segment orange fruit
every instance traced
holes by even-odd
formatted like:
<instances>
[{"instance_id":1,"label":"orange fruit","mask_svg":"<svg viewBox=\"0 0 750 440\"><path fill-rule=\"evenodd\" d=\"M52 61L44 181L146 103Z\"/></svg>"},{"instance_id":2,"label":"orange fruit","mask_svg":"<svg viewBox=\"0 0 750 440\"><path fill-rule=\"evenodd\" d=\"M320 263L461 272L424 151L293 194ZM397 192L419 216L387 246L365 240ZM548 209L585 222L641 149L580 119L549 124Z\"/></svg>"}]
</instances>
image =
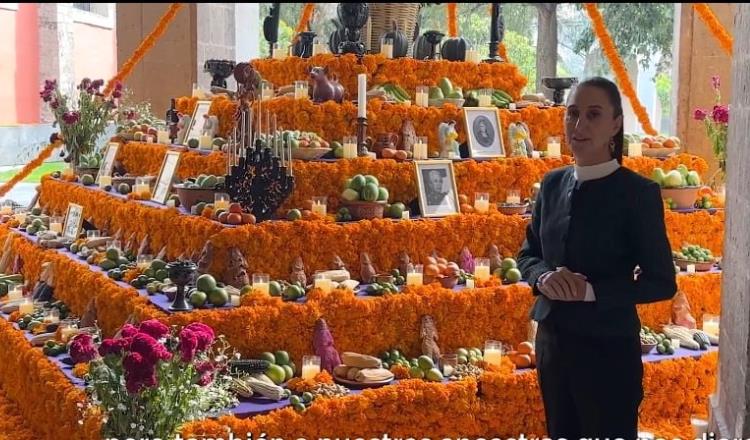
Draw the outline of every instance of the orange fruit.
<instances>
[{"instance_id":1,"label":"orange fruit","mask_svg":"<svg viewBox=\"0 0 750 440\"><path fill-rule=\"evenodd\" d=\"M227 216L227 222L230 224L234 225L238 225L242 223L242 216L241 214L233 213L229 213Z\"/></svg>"},{"instance_id":2,"label":"orange fruit","mask_svg":"<svg viewBox=\"0 0 750 440\"><path fill-rule=\"evenodd\" d=\"M527 354L520 354L515 357L516 360L515 363L517 367L521 368L525 368L530 367L532 363L531 361L531 357Z\"/></svg>"},{"instance_id":3,"label":"orange fruit","mask_svg":"<svg viewBox=\"0 0 750 440\"><path fill-rule=\"evenodd\" d=\"M229 214L228 212L222 212L218 217L218 221L225 224L228 223L228 219L227 218Z\"/></svg>"},{"instance_id":4,"label":"orange fruit","mask_svg":"<svg viewBox=\"0 0 750 440\"><path fill-rule=\"evenodd\" d=\"M438 263L437 266L439 274L444 274L447 268L447 265Z\"/></svg>"},{"instance_id":5,"label":"orange fruit","mask_svg":"<svg viewBox=\"0 0 750 440\"><path fill-rule=\"evenodd\" d=\"M532 366L536 366L536 356L535 352L533 352L530 354Z\"/></svg>"},{"instance_id":6,"label":"orange fruit","mask_svg":"<svg viewBox=\"0 0 750 440\"><path fill-rule=\"evenodd\" d=\"M243 213L241 214L242 220L242 224L254 224L256 223L256 219L254 215L252 214L247 213Z\"/></svg>"},{"instance_id":7,"label":"orange fruit","mask_svg":"<svg viewBox=\"0 0 750 440\"><path fill-rule=\"evenodd\" d=\"M440 257L439 256L436 260L439 265L447 265L448 263L447 259Z\"/></svg>"},{"instance_id":8,"label":"orange fruit","mask_svg":"<svg viewBox=\"0 0 750 440\"><path fill-rule=\"evenodd\" d=\"M529 342L521 342L518 346L518 352L521 354L529 354L533 352L533 345Z\"/></svg>"},{"instance_id":9,"label":"orange fruit","mask_svg":"<svg viewBox=\"0 0 750 440\"><path fill-rule=\"evenodd\" d=\"M229 206L229 213L234 213L241 214L242 212L242 208L240 204L238 203L231 203Z\"/></svg>"},{"instance_id":10,"label":"orange fruit","mask_svg":"<svg viewBox=\"0 0 750 440\"><path fill-rule=\"evenodd\" d=\"M469 200L468 196L464 194L460 194L459 197L459 201L461 205L465 204L469 204Z\"/></svg>"},{"instance_id":11,"label":"orange fruit","mask_svg":"<svg viewBox=\"0 0 750 440\"><path fill-rule=\"evenodd\" d=\"M408 155L406 151L402 150L399 150L395 152L395 159L398 160L402 161L407 159Z\"/></svg>"},{"instance_id":12,"label":"orange fruit","mask_svg":"<svg viewBox=\"0 0 750 440\"><path fill-rule=\"evenodd\" d=\"M426 257L425 260L425 266L430 265L437 265L437 260L433 257Z\"/></svg>"},{"instance_id":13,"label":"orange fruit","mask_svg":"<svg viewBox=\"0 0 750 440\"><path fill-rule=\"evenodd\" d=\"M429 264L424 267L424 275L427 276L435 277L441 274L438 265L433 264Z\"/></svg>"}]
</instances>

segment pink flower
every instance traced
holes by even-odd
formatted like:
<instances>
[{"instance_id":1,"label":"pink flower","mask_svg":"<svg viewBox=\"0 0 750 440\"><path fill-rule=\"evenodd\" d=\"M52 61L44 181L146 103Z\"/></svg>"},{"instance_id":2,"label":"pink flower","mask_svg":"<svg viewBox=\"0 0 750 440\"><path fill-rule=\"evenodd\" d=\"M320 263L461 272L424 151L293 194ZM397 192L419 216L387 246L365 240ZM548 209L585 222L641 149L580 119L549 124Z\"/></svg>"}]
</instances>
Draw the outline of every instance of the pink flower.
<instances>
[{"instance_id":1,"label":"pink flower","mask_svg":"<svg viewBox=\"0 0 750 440\"><path fill-rule=\"evenodd\" d=\"M713 77L712 75L712 85L715 90L718 90L720 87L720 78L718 75L714 75Z\"/></svg>"},{"instance_id":2,"label":"pink flower","mask_svg":"<svg viewBox=\"0 0 750 440\"><path fill-rule=\"evenodd\" d=\"M184 328L195 333L198 340L198 344L197 348L200 352L206 349L213 343L215 336L214 332L212 328L204 324L200 323L192 323Z\"/></svg>"},{"instance_id":3,"label":"pink flower","mask_svg":"<svg viewBox=\"0 0 750 440\"><path fill-rule=\"evenodd\" d=\"M169 327L168 327L155 319L151 320L145 321L140 325L140 332L148 335L156 339L160 339L165 336L169 333Z\"/></svg>"},{"instance_id":4,"label":"pink flower","mask_svg":"<svg viewBox=\"0 0 750 440\"><path fill-rule=\"evenodd\" d=\"M164 345L160 343L155 339L147 334L143 333L139 333L132 337L132 341L130 347L131 352L139 353L144 359L152 364L156 364L160 360L169 360L171 355Z\"/></svg>"},{"instance_id":5,"label":"pink flower","mask_svg":"<svg viewBox=\"0 0 750 440\"><path fill-rule=\"evenodd\" d=\"M84 333L76 336L71 344L69 351L70 356L74 363L83 363L88 362L94 359L99 355L93 341L93 339L91 335Z\"/></svg>"},{"instance_id":6,"label":"pink flower","mask_svg":"<svg viewBox=\"0 0 750 440\"><path fill-rule=\"evenodd\" d=\"M99 348L99 354L103 357L109 355L119 355L125 350L129 349L131 338L121 338L119 339L107 339L103 341Z\"/></svg>"},{"instance_id":7,"label":"pink flower","mask_svg":"<svg viewBox=\"0 0 750 440\"><path fill-rule=\"evenodd\" d=\"M196 333L187 328L183 328L179 336L180 342L179 346L182 360L186 362L191 362L195 357L198 345L198 337Z\"/></svg>"},{"instance_id":8,"label":"pink flower","mask_svg":"<svg viewBox=\"0 0 750 440\"><path fill-rule=\"evenodd\" d=\"M156 386L155 365L150 363L140 353L130 353L124 358L122 363L125 374L126 386L129 393L134 394L138 393L144 388Z\"/></svg>"},{"instance_id":9,"label":"pink flower","mask_svg":"<svg viewBox=\"0 0 750 440\"><path fill-rule=\"evenodd\" d=\"M723 105L718 105L713 107L712 116L711 116L714 121L715 122L723 124L728 124L729 120L729 111L727 107Z\"/></svg>"},{"instance_id":10,"label":"pink flower","mask_svg":"<svg viewBox=\"0 0 750 440\"><path fill-rule=\"evenodd\" d=\"M130 324L124 324L120 332L121 336L124 337L131 337L136 335L139 331L136 327Z\"/></svg>"},{"instance_id":11,"label":"pink flower","mask_svg":"<svg viewBox=\"0 0 750 440\"><path fill-rule=\"evenodd\" d=\"M80 119L80 113L77 111L68 111L70 112L65 112L62 116L63 121L67 124L71 125L77 123Z\"/></svg>"},{"instance_id":12,"label":"pink flower","mask_svg":"<svg viewBox=\"0 0 750 440\"><path fill-rule=\"evenodd\" d=\"M210 373L206 373L200 377L199 382L198 380L198 385L204 387L210 384L213 380L213 375Z\"/></svg>"},{"instance_id":13,"label":"pink flower","mask_svg":"<svg viewBox=\"0 0 750 440\"><path fill-rule=\"evenodd\" d=\"M694 114L694 119L697 120L701 121L705 119L707 115L707 114L704 110L700 109L695 109Z\"/></svg>"}]
</instances>

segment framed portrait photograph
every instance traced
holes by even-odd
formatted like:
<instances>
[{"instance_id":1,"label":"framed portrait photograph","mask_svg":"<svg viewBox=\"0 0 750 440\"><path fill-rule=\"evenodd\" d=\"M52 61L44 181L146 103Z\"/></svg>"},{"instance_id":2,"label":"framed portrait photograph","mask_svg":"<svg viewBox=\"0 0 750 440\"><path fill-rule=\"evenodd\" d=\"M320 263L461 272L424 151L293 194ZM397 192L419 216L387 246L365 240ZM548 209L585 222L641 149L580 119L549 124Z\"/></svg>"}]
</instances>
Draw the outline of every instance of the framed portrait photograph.
<instances>
[{"instance_id":1,"label":"framed portrait photograph","mask_svg":"<svg viewBox=\"0 0 750 440\"><path fill-rule=\"evenodd\" d=\"M419 205L423 217L442 217L460 213L460 206L452 160L428 160L426 161L415 161L415 166L419 198Z\"/></svg>"},{"instance_id":2,"label":"framed portrait photograph","mask_svg":"<svg viewBox=\"0 0 750 440\"><path fill-rule=\"evenodd\" d=\"M500 123L499 114L496 108L487 108L479 107L471 108L463 107L466 129L469 153L471 158L496 158L505 156L503 137Z\"/></svg>"},{"instance_id":3,"label":"framed portrait photograph","mask_svg":"<svg viewBox=\"0 0 750 440\"><path fill-rule=\"evenodd\" d=\"M113 142L109 143L102 161L99 172L97 176L97 182L99 176L111 176L113 171L114 166L116 157L119 149L119 143Z\"/></svg>"},{"instance_id":4,"label":"framed portrait photograph","mask_svg":"<svg viewBox=\"0 0 750 440\"><path fill-rule=\"evenodd\" d=\"M74 239L78 237L83 221L83 206L69 202L61 236Z\"/></svg>"},{"instance_id":5,"label":"framed portrait photograph","mask_svg":"<svg viewBox=\"0 0 750 440\"><path fill-rule=\"evenodd\" d=\"M166 153L152 193L152 201L162 204L165 204L169 196L172 184L180 159L180 152L174 151L167 151Z\"/></svg>"},{"instance_id":6,"label":"framed portrait photograph","mask_svg":"<svg viewBox=\"0 0 750 440\"><path fill-rule=\"evenodd\" d=\"M206 119L204 116L208 114L211 103L211 101L198 101L194 110L192 116L188 129L183 140L183 145L187 146L189 139L193 138L198 139L201 137Z\"/></svg>"}]
</instances>

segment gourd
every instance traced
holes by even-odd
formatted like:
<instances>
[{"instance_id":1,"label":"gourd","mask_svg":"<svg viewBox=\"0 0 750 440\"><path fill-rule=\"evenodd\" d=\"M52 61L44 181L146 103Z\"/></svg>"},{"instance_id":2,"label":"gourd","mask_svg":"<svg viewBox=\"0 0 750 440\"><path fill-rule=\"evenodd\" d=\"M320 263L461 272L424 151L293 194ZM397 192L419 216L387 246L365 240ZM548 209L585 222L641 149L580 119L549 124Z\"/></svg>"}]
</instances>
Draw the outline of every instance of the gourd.
<instances>
[{"instance_id":1,"label":"gourd","mask_svg":"<svg viewBox=\"0 0 750 440\"><path fill-rule=\"evenodd\" d=\"M413 47L413 58L417 60L422 60L429 59L431 54L432 44L428 42L424 35L420 35L415 41Z\"/></svg>"},{"instance_id":2,"label":"gourd","mask_svg":"<svg viewBox=\"0 0 750 440\"><path fill-rule=\"evenodd\" d=\"M343 352L341 356L342 363L350 367L365 368L380 368L382 365L380 359L372 356L359 354L352 352Z\"/></svg>"},{"instance_id":3,"label":"gourd","mask_svg":"<svg viewBox=\"0 0 750 440\"><path fill-rule=\"evenodd\" d=\"M409 45L407 38L399 29L397 23L394 19L392 22L392 30L384 34L381 38L381 45L385 39L391 39L393 42L393 58L398 58L407 56Z\"/></svg>"},{"instance_id":4,"label":"gourd","mask_svg":"<svg viewBox=\"0 0 750 440\"><path fill-rule=\"evenodd\" d=\"M251 376L245 379L245 380L252 391L261 395L271 400L278 401L282 399L284 395L284 391L282 387L275 385L271 385Z\"/></svg>"},{"instance_id":5,"label":"gourd","mask_svg":"<svg viewBox=\"0 0 750 440\"><path fill-rule=\"evenodd\" d=\"M336 28L329 36L329 42L328 42L331 53L335 54L339 54L339 47L340 43L346 39L346 28L344 28L338 20L332 20Z\"/></svg>"},{"instance_id":6,"label":"gourd","mask_svg":"<svg viewBox=\"0 0 750 440\"><path fill-rule=\"evenodd\" d=\"M679 339L681 348L682 347L693 350L699 350L701 345L693 339L692 332L688 329L684 327L680 326L672 325L665 325L663 328L663 332L667 337L672 338Z\"/></svg>"},{"instance_id":7,"label":"gourd","mask_svg":"<svg viewBox=\"0 0 750 440\"><path fill-rule=\"evenodd\" d=\"M701 350L707 350L708 348L711 344L711 342L707 334L701 331L694 331L693 334L693 340L695 340L699 345Z\"/></svg>"},{"instance_id":8,"label":"gourd","mask_svg":"<svg viewBox=\"0 0 750 440\"><path fill-rule=\"evenodd\" d=\"M466 52L466 50L471 48L470 43L465 39L461 37L456 37L454 38L449 38L442 43L441 54L442 59L450 61L464 61Z\"/></svg>"}]
</instances>

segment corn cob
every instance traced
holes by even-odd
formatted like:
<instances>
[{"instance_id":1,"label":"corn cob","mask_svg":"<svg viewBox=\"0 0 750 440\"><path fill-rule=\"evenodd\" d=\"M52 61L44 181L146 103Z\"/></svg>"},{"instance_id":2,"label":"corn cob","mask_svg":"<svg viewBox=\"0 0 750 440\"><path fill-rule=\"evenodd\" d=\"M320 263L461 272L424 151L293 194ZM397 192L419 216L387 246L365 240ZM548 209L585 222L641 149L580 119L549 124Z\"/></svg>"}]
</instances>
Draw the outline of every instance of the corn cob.
<instances>
[{"instance_id":1,"label":"corn cob","mask_svg":"<svg viewBox=\"0 0 750 440\"><path fill-rule=\"evenodd\" d=\"M271 385L261 380L255 378L255 377L250 376L246 378L245 377L245 381L252 391L272 400L277 401L281 400L284 394L284 391L282 387L275 385Z\"/></svg>"},{"instance_id":2,"label":"corn cob","mask_svg":"<svg viewBox=\"0 0 750 440\"><path fill-rule=\"evenodd\" d=\"M247 398L252 397L254 393L251 387L247 383L244 379L233 377L230 383L230 390L236 394L242 397Z\"/></svg>"},{"instance_id":3,"label":"corn cob","mask_svg":"<svg viewBox=\"0 0 750 440\"><path fill-rule=\"evenodd\" d=\"M700 346L693 338L692 332L688 329L684 327L675 325L665 325L663 328L663 332L667 337L672 338L679 339L681 348L682 347L693 350L699 350Z\"/></svg>"},{"instance_id":4,"label":"corn cob","mask_svg":"<svg viewBox=\"0 0 750 440\"><path fill-rule=\"evenodd\" d=\"M269 366L268 362L264 360L248 359L243 359L237 360L230 361L229 365L231 373L235 374L242 373L252 374L263 373L267 370Z\"/></svg>"}]
</instances>

